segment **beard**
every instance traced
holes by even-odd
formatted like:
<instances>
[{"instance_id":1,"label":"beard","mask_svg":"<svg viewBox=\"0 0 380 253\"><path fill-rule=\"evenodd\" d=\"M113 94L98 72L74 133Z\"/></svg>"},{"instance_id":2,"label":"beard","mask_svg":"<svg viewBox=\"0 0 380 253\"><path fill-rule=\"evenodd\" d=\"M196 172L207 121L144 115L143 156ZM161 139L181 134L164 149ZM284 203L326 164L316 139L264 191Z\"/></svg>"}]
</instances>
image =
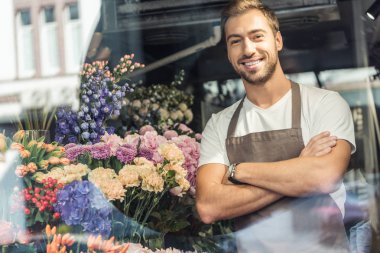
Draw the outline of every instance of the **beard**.
<instances>
[{"instance_id":1,"label":"beard","mask_svg":"<svg viewBox=\"0 0 380 253\"><path fill-rule=\"evenodd\" d=\"M240 76L240 77L248 83L252 85L260 85L266 83L273 75L275 71L278 60L276 57L275 60L268 62L268 65L264 67L261 74L258 72L251 72L240 69L235 69L236 71Z\"/></svg>"}]
</instances>

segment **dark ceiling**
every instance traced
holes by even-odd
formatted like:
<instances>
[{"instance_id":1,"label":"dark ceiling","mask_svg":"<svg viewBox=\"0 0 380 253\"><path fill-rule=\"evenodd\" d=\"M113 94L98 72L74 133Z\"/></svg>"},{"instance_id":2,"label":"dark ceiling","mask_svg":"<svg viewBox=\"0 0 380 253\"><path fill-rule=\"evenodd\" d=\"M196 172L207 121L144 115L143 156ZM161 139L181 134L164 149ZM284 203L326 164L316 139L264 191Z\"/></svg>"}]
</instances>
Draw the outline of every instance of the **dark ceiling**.
<instances>
[{"instance_id":1,"label":"dark ceiling","mask_svg":"<svg viewBox=\"0 0 380 253\"><path fill-rule=\"evenodd\" d=\"M109 47L111 51L110 61L116 61L122 54L133 52L139 60L148 66L153 63L150 70L145 73L144 79L156 82L163 82L171 79L173 75L180 67L187 71L190 81L195 84L210 80L223 80L236 76L228 62L226 56L223 38L214 46L206 48L190 48L211 38L217 41L213 35L215 26L219 25L219 17L221 9L229 1L215 0L103 0L101 19L97 30L103 34L102 47ZM380 27L379 20L371 21L364 16L365 10L372 4L374 0L342 0L338 1L328 0L263 0L265 4L274 9L280 21L280 29L284 38L285 47L280 56L285 73L292 73L312 71L316 73L329 69L352 68L373 65L380 67ZM156 61L168 57L163 63Z\"/></svg>"}]
</instances>

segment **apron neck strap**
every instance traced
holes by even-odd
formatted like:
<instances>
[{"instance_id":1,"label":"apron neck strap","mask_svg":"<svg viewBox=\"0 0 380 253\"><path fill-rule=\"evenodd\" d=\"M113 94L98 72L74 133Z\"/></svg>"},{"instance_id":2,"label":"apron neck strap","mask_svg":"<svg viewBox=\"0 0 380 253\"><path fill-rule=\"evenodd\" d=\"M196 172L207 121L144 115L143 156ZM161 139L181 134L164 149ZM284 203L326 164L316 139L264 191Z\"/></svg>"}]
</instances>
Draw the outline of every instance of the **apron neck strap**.
<instances>
[{"instance_id":1,"label":"apron neck strap","mask_svg":"<svg viewBox=\"0 0 380 253\"><path fill-rule=\"evenodd\" d=\"M300 124L301 114L301 101L300 88L298 84L292 81L291 80L292 94L292 128L301 128L301 122Z\"/></svg>"},{"instance_id":2,"label":"apron neck strap","mask_svg":"<svg viewBox=\"0 0 380 253\"><path fill-rule=\"evenodd\" d=\"M298 84L292 81L291 80L292 100L292 128L300 128L301 126L300 120L301 116L301 101L300 88ZM244 95L244 96L240 102L232 117L230 123L228 127L227 138L232 137L235 132L238 120L239 115L245 99L247 95Z\"/></svg>"}]
</instances>

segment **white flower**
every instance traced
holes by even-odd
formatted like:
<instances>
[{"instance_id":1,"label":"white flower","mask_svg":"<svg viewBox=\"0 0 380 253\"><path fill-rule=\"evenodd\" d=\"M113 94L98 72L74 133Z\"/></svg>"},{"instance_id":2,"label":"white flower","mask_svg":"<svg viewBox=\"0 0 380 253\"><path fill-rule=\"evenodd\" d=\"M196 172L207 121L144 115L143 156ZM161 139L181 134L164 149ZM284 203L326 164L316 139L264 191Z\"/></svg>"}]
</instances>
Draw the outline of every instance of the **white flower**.
<instances>
[{"instance_id":1,"label":"white flower","mask_svg":"<svg viewBox=\"0 0 380 253\"><path fill-rule=\"evenodd\" d=\"M190 123L193 119L193 114L191 110L189 109L185 111L184 114L184 115L186 119L186 123Z\"/></svg>"},{"instance_id":2,"label":"white flower","mask_svg":"<svg viewBox=\"0 0 380 253\"><path fill-rule=\"evenodd\" d=\"M179 106L178 106L181 111L184 112L188 109L187 105L184 103L180 103Z\"/></svg>"},{"instance_id":3,"label":"white flower","mask_svg":"<svg viewBox=\"0 0 380 253\"><path fill-rule=\"evenodd\" d=\"M134 100L132 103L132 107L137 108L137 109L141 107L141 101L139 100Z\"/></svg>"},{"instance_id":4,"label":"white flower","mask_svg":"<svg viewBox=\"0 0 380 253\"><path fill-rule=\"evenodd\" d=\"M162 108L160 109L159 110L161 120L167 120L169 117L169 112L165 109Z\"/></svg>"}]
</instances>

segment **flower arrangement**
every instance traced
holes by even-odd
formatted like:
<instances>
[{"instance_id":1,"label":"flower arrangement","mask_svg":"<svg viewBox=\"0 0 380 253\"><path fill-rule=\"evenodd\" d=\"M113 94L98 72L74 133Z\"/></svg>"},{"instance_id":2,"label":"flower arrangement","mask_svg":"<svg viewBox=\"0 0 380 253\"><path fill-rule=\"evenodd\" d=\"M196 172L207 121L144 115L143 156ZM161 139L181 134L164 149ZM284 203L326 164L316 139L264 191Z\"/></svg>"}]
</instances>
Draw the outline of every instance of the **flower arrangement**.
<instances>
[{"instance_id":1,"label":"flower arrangement","mask_svg":"<svg viewBox=\"0 0 380 253\"><path fill-rule=\"evenodd\" d=\"M112 134L114 129L106 125L107 121L112 118L120 115L120 111L122 108L122 100L130 88L128 84L122 81L126 79L127 74L132 72L137 69L145 67L144 65L133 61L134 54L123 56L120 60L118 65L111 71L107 62L98 61L91 64L85 64L80 75L81 79L80 92L80 107L78 112L74 112L69 108L58 108L57 114L55 140L59 143L63 144L70 143L77 143L90 144L99 142L101 136L107 132Z\"/></svg>"},{"instance_id":2,"label":"flower arrangement","mask_svg":"<svg viewBox=\"0 0 380 253\"><path fill-rule=\"evenodd\" d=\"M24 189L15 188L12 194L13 202L12 211L16 214L21 211L26 215L26 222L27 226L31 226L38 222L41 223L46 223L60 218L60 214L54 211L53 205L56 203L56 194L63 185L48 177L40 181L35 180L37 175L43 175L55 168L59 168L69 164L70 160L64 157L64 148L54 143L49 144L44 142L44 137L36 140L31 137L28 131L20 130L13 137L13 142L10 146L10 150L17 151L19 160L15 169L16 176L20 178L25 187Z\"/></svg>"},{"instance_id":3,"label":"flower arrangement","mask_svg":"<svg viewBox=\"0 0 380 253\"><path fill-rule=\"evenodd\" d=\"M165 193L166 191L175 189L177 195L183 194L190 188L190 184L186 177L188 175L187 170L183 166L185 159L184 153L174 142L169 140L153 131L146 131L143 135L135 134L128 135L123 139L115 135L104 134L101 142L93 145L80 145L70 144L66 145L66 156L72 163L87 164L91 170L88 174L88 180L98 186L109 200L114 201L118 200L123 202L129 194L136 194L139 190L139 194L152 193L147 195L155 196L158 193ZM135 214L135 218L139 217L143 214ZM131 204L126 203L126 208ZM148 201L149 197L144 200ZM123 210L128 213L127 209ZM177 143L181 143L178 139Z\"/></svg>"},{"instance_id":4,"label":"flower arrangement","mask_svg":"<svg viewBox=\"0 0 380 253\"><path fill-rule=\"evenodd\" d=\"M172 126L177 123L190 123L193 118L193 114L190 108L193 103L193 96L179 89L184 79L184 71L182 70L179 74L175 76L175 80L170 85L162 84L156 84L145 87L143 86L135 87L133 91L127 94L123 101L123 104L119 118L113 122L117 129L117 133L123 136L128 130L137 131L145 125L151 125L158 129L163 129Z\"/></svg>"},{"instance_id":5,"label":"flower arrangement","mask_svg":"<svg viewBox=\"0 0 380 253\"><path fill-rule=\"evenodd\" d=\"M81 175L99 188L106 198L110 201L127 217L133 220L134 224L138 226L120 236L125 237L131 241L145 243L141 233L145 233L139 228L147 225L152 228L157 229L163 228L156 225L157 214L154 218L151 213L156 213L166 208L166 205L174 199L193 193L195 185L189 182L195 182L195 164L199 155L199 144L195 139L185 135L173 134L166 137L157 133L153 128L147 126L142 128L139 133L129 134L122 138L114 134L110 135L106 133L98 144L86 145L69 143L65 146L66 156L71 162L71 166L80 166ZM183 228L189 225L179 219L177 225L168 229L159 230L164 233L175 229ZM65 173L61 172L48 175L58 180L67 181Z\"/></svg>"}]
</instances>

